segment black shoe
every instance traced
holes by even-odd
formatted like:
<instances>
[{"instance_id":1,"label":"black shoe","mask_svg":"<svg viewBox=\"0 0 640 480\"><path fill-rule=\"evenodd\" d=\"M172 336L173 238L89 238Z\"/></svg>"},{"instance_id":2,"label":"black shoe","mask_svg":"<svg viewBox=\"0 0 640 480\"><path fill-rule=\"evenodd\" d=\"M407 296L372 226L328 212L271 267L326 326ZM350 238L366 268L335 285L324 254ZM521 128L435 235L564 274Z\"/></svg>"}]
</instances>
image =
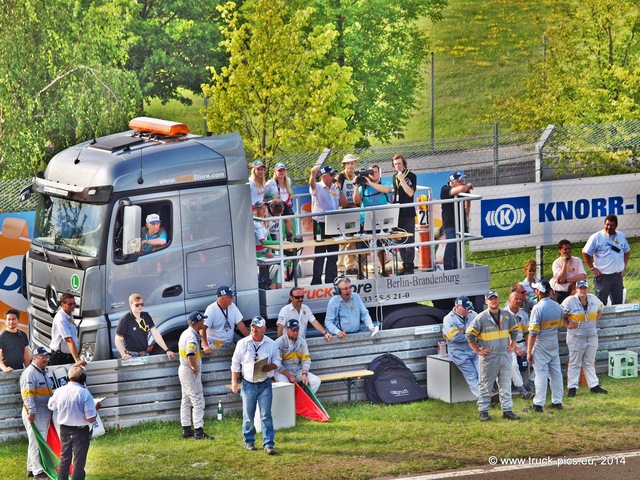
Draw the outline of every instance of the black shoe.
<instances>
[{"instance_id":1,"label":"black shoe","mask_svg":"<svg viewBox=\"0 0 640 480\"><path fill-rule=\"evenodd\" d=\"M194 436L194 432L193 430L190 426L188 427L183 427L182 436L184 438L191 438Z\"/></svg>"},{"instance_id":2,"label":"black shoe","mask_svg":"<svg viewBox=\"0 0 640 480\"><path fill-rule=\"evenodd\" d=\"M563 407L562 403L552 403L549 408L553 409L557 409L559 410L563 409Z\"/></svg>"},{"instance_id":3,"label":"black shoe","mask_svg":"<svg viewBox=\"0 0 640 480\"><path fill-rule=\"evenodd\" d=\"M255 451L256 449L254 445L255 444L245 444L245 449L249 450L250 451Z\"/></svg>"},{"instance_id":4,"label":"black shoe","mask_svg":"<svg viewBox=\"0 0 640 480\"><path fill-rule=\"evenodd\" d=\"M194 434L194 439L197 440L201 440L205 439L210 440L214 440L214 437L204 432L202 428L196 428Z\"/></svg>"},{"instance_id":5,"label":"black shoe","mask_svg":"<svg viewBox=\"0 0 640 480\"><path fill-rule=\"evenodd\" d=\"M598 385L590 389L592 393L601 394L609 394L607 393L609 392Z\"/></svg>"},{"instance_id":6,"label":"black shoe","mask_svg":"<svg viewBox=\"0 0 640 480\"><path fill-rule=\"evenodd\" d=\"M267 455L274 455L276 454L276 450L272 447L265 447L264 450L265 451Z\"/></svg>"},{"instance_id":7,"label":"black shoe","mask_svg":"<svg viewBox=\"0 0 640 480\"><path fill-rule=\"evenodd\" d=\"M42 472L34 476L34 479L39 480L49 480L49 476L44 472Z\"/></svg>"},{"instance_id":8,"label":"black shoe","mask_svg":"<svg viewBox=\"0 0 640 480\"><path fill-rule=\"evenodd\" d=\"M528 407L523 410L526 412L530 412L543 413L543 407L538 405L533 405L530 407Z\"/></svg>"},{"instance_id":9,"label":"black shoe","mask_svg":"<svg viewBox=\"0 0 640 480\"><path fill-rule=\"evenodd\" d=\"M519 420L520 418L519 416L515 414L511 411L504 411L503 414L503 418L510 420Z\"/></svg>"},{"instance_id":10,"label":"black shoe","mask_svg":"<svg viewBox=\"0 0 640 480\"><path fill-rule=\"evenodd\" d=\"M28 471L27 476L28 478L33 477L33 473L32 471Z\"/></svg>"},{"instance_id":11,"label":"black shoe","mask_svg":"<svg viewBox=\"0 0 640 480\"><path fill-rule=\"evenodd\" d=\"M487 411L484 411L479 413L479 420L482 421L489 421L490 419L489 415Z\"/></svg>"},{"instance_id":12,"label":"black shoe","mask_svg":"<svg viewBox=\"0 0 640 480\"><path fill-rule=\"evenodd\" d=\"M570 388L569 387L567 396L572 398L576 396L576 388Z\"/></svg>"}]
</instances>

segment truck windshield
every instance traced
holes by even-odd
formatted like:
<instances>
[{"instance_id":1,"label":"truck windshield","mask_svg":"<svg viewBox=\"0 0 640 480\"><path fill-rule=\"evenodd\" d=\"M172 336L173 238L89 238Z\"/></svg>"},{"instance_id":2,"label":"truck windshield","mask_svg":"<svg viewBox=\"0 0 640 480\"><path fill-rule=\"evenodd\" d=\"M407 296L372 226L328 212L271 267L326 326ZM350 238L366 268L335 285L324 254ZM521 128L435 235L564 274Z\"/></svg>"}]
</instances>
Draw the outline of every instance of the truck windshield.
<instances>
[{"instance_id":1,"label":"truck windshield","mask_svg":"<svg viewBox=\"0 0 640 480\"><path fill-rule=\"evenodd\" d=\"M36 211L35 228L33 241L44 248L61 253L70 253L80 256L97 257L99 253L106 214L107 206L81 203L56 197L47 197L40 194Z\"/></svg>"}]
</instances>

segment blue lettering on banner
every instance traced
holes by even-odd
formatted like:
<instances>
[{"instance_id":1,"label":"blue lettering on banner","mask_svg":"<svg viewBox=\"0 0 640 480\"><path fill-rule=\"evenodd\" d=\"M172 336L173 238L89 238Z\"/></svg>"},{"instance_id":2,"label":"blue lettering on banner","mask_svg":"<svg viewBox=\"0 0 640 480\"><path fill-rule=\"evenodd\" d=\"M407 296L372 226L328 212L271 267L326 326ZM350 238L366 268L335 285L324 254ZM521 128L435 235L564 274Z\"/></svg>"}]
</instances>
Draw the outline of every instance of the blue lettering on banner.
<instances>
[{"instance_id":1,"label":"blue lettering on banner","mask_svg":"<svg viewBox=\"0 0 640 480\"><path fill-rule=\"evenodd\" d=\"M539 219L540 223L579 219L605 217L612 214L619 215L623 215L625 209L630 209L629 205L625 206L623 197L615 196L616 197L602 198L580 199L575 201L540 203L538 207Z\"/></svg>"},{"instance_id":2,"label":"blue lettering on banner","mask_svg":"<svg viewBox=\"0 0 640 480\"><path fill-rule=\"evenodd\" d=\"M531 230L530 223L530 196L524 196L522 197L514 197L502 199L481 200L481 233L483 237L487 238L530 234Z\"/></svg>"},{"instance_id":3,"label":"blue lettering on banner","mask_svg":"<svg viewBox=\"0 0 640 480\"><path fill-rule=\"evenodd\" d=\"M21 294L21 271L12 267L6 266L0 273L0 289L8 291L12 291L16 290Z\"/></svg>"}]
</instances>

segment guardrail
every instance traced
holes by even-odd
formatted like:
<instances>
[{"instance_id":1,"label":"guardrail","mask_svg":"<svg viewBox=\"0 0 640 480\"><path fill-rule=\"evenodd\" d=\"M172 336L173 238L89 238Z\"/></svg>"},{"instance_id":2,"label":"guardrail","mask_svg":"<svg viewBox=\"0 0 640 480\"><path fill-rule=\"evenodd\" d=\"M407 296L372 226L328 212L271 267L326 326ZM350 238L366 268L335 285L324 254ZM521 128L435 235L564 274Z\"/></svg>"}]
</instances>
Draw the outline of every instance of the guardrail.
<instances>
[{"instance_id":1,"label":"guardrail","mask_svg":"<svg viewBox=\"0 0 640 480\"><path fill-rule=\"evenodd\" d=\"M105 397L100 414L106 428L121 428L152 420L178 421L181 395L176 361L170 361L163 355L144 358L145 364L133 364L116 360L95 361L87 365L88 386L94 396ZM321 338L308 339L314 373L321 374L365 368L377 356L389 352L401 358L413 372L422 386L426 385L426 356L436 353L441 334L433 331L434 325L381 331L372 339L368 333L352 334L345 339L328 342ZM607 373L608 351L629 350L640 352L640 304L606 307L598 326L599 346L596 358L598 373ZM226 387L230 382L230 362L233 349L219 349L203 362L203 380L206 405L206 418L216 417L218 400L222 401L226 412L241 412L241 400L239 395L231 393ZM25 435L21 417L22 403L19 388L20 371L0 375L0 442ZM318 391L319 400L327 403L347 401L347 389L341 382L323 384ZM561 336L561 362L564 370L568 355L564 332ZM358 384L360 398L365 399L364 384L362 380Z\"/></svg>"}]
</instances>

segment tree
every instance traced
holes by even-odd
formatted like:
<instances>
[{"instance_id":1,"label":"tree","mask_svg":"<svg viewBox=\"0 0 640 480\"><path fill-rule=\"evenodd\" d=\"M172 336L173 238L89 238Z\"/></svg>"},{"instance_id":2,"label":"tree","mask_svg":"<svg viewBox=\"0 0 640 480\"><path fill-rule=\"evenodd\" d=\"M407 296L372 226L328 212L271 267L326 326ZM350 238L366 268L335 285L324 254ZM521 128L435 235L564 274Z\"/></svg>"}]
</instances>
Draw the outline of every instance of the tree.
<instances>
[{"instance_id":1,"label":"tree","mask_svg":"<svg viewBox=\"0 0 640 480\"><path fill-rule=\"evenodd\" d=\"M442 19L442 12L449 0L315 0L314 5L317 9L313 19L316 24L331 23L338 32L338 37L332 46L328 60L351 68L353 72L350 84L357 99L353 106L354 113L348 120L350 127L358 131L360 135L358 147L368 147L370 136L386 143L394 137L400 138L415 105L416 95L425 77L424 68L428 61L429 42L424 29L417 22L426 18L435 21Z\"/></svg>"},{"instance_id":2,"label":"tree","mask_svg":"<svg viewBox=\"0 0 640 480\"><path fill-rule=\"evenodd\" d=\"M508 124L511 129L518 130L542 128L549 124L564 126L593 124L592 133L605 131L594 125L637 119L640 113L640 6L633 0L573 0L554 4L553 24L547 31L549 46L545 60L532 64L521 97L495 100L498 119ZM583 133L572 136L568 133L562 137L564 151L578 152L569 158L567 152L559 155L555 167L561 172L587 169L592 173L620 173L636 168L630 159L634 157L633 152L625 148L623 138L628 135L621 123L611 129L617 133L588 137ZM612 143L617 145L612 153L606 151Z\"/></svg>"},{"instance_id":3,"label":"tree","mask_svg":"<svg viewBox=\"0 0 640 480\"><path fill-rule=\"evenodd\" d=\"M125 128L129 119L134 115L140 94L135 76L123 69L126 58L128 35L124 25L128 16L126 5L121 2L58 0L50 2L39 2L28 0L10 0L0 3L0 28L3 33L0 39L0 175L4 178L24 178L43 168L47 160L57 151L89 138Z\"/></svg>"},{"instance_id":4,"label":"tree","mask_svg":"<svg viewBox=\"0 0 640 480\"><path fill-rule=\"evenodd\" d=\"M171 99L176 99L189 105L192 101L179 93L181 88L200 93L201 85L210 78L208 66L220 66L227 60L219 44L221 40L219 15L216 7L220 2L216 0L139 0L131 2L136 11L130 28L135 39L130 49L126 68L136 73L145 98L157 97L165 103Z\"/></svg>"},{"instance_id":5,"label":"tree","mask_svg":"<svg viewBox=\"0 0 640 480\"><path fill-rule=\"evenodd\" d=\"M351 77L351 69L325 60L337 33L331 25L311 25L310 20L313 10L309 7L297 10L290 8L284 0L255 0L245 4L240 12L232 1L219 8L226 24L222 31L224 38L223 45L230 57L228 66L211 69L213 77L211 85L203 85L204 94L210 98L210 107L204 111L209 128L216 134L237 130L241 132L249 156L269 157L281 152L319 150L328 145L337 148L352 145L356 137L349 129L346 119L354 113L348 106L355 100L348 83Z\"/></svg>"}]
</instances>

